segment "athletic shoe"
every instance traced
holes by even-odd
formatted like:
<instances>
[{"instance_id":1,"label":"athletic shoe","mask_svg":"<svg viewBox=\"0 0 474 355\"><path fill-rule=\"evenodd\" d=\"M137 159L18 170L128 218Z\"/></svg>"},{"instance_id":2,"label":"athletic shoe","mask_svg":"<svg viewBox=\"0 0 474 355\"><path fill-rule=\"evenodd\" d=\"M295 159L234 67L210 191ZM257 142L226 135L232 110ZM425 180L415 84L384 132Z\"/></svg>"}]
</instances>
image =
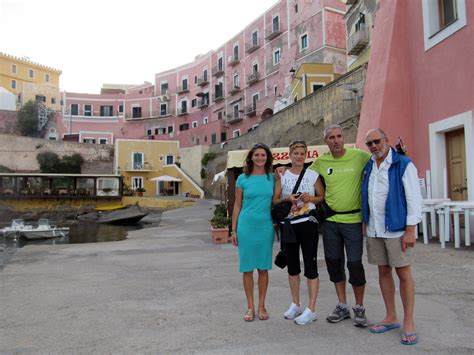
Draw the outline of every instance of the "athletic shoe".
<instances>
[{"instance_id":1,"label":"athletic shoe","mask_svg":"<svg viewBox=\"0 0 474 355\"><path fill-rule=\"evenodd\" d=\"M326 318L329 322L333 323L337 323L345 319L350 318L350 312L348 308L338 304L332 313Z\"/></svg>"},{"instance_id":2,"label":"athletic shoe","mask_svg":"<svg viewBox=\"0 0 474 355\"><path fill-rule=\"evenodd\" d=\"M353 308L354 315L354 319L353 324L358 327L367 327L368 321L367 323L367 319L365 315L365 309L363 306L355 305L357 306Z\"/></svg>"},{"instance_id":3,"label":"athletic shoe","mask_svg":"<svg viewBox=\"0 0 474 355\"><path fill-rule=\"evenodd\" d=\"M314 313L308 308L306 308L302 314L296 318L295 318L294 322L299 325L306 325L312 323L312 322L317 320L317 316L315 312Z\"/></svg>"},{"instance_id":4,"label":"athletic shoe","mask_svg":"<svg viewBox=\"0 0 474 355\"><path fill-rule=\"evenodd\" d=\"M289 308L284 314L284 318L287 319L294 319L302 313L302 308L294 303L291 303L290 307Z\"/></svg>"}]
</instances>

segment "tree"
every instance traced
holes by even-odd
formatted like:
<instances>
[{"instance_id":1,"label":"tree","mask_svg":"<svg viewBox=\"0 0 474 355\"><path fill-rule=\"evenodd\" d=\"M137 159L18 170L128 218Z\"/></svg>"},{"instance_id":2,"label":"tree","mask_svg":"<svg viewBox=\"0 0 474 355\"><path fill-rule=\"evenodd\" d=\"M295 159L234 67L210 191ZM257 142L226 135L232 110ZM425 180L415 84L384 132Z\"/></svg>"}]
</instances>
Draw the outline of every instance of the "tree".
<instances>
[{"instance_id":1,"label":"tree","mask_svg":"<svg viewBox=\"0 0 474 355\"><path fill-rule=\"evenodd\" d=\"M79 153L75 153L70 156L66 155L61 158L55 153L50 151L45 151L37 155L37 160L40 167L41 173L51 173L74 174L81 174L81 168L84 162L83 158Z\"/></svg>"},{"instance_id":2,"label":"tree","mask_svg":"<svg viewBox=\"0 0 474 355\"><path fill-rule=\"evenodd\" d=\"M38 137L40 132L38 130L38 107L36 102L29 101L23 105L22 109L18 112L17 127L21 135L25 136L34 137Z\"/></svg>"},{"instance_id":3,"label":"tree","mask_svg":"<svg viewBox=\"0 0 474 355\"><path fill-rule=\"evenodd\" d=\"M41 174L42 173L55 173L59 172L60 168L60 160L59 156L55 153L50 151L46 151L38 154L37 155L37 160L40 167Z\"/></svg>"}]
</instances>

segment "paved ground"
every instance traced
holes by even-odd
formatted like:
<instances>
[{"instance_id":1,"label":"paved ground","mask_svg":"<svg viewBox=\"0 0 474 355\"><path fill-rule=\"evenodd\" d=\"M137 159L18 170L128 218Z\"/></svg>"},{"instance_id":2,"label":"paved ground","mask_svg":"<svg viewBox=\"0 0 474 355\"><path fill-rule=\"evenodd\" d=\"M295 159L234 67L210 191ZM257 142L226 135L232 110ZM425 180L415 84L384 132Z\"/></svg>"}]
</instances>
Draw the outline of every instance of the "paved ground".
<instances>
[{"instance_id":1,"label":"paved ground","mask_svg":"<svg viewBox=\"0 0 474 355\"><path fill-rule=\"evenodd\" d=\"M370 334L368 330L354 327L349 320L336 324L326 323L325 316L335 305L334 290L325 270L324 260L320 260L321 289L318 304L320 320L308 326L298 326L280 316L290 301L285 271L271 270L267 310L271 320L243 323L242 318L245 308L241 277L237 270L237 250L231 245L211 245L208 220L212 211L211 202L203 201L192 207L165 212L160 227L132 232L128 240L120 242L74 245L28 246L18 251L0 274L0 353L33 352L38 353L141 353L145 352L176 353L234 353L245 354L286 353L419 353L473 353L474 250L441 250L437 244L417 245L418 261L415 271L417 286L416 318L421 343L409 348L400 344L397 331L379 335ZM370 323L383 318L383 306L378 287L376 269L367 265L368 282L365 302Z\"/></svg>"}]
</instances>

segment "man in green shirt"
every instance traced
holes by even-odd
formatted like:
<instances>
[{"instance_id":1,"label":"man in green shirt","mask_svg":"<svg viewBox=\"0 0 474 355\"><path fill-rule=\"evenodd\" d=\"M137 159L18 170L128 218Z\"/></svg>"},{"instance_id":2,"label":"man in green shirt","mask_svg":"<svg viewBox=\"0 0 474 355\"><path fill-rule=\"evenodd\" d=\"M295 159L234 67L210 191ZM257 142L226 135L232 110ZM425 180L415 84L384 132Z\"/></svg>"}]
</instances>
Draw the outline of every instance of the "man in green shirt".
<instances>
[{"instance_id":1,"label":"man in green shirt","mask_svg":"<svg viewBox=\"0 0 474 355\"><path fill-rule=\"evenodd\" d=\"M328 322L337 323L350 317L350 313L346 298L346 289L345 260L344 249L347 256L347 266L349 273L349 282L354 290L356 305L353 309L354 313L354 326L367 327L367 322L363 301L366 282L364 268L362 262L363 244L361 202L361 186L363 169L370 157L369 153L358 149L344 148L344 139L342 127L338 125L330 125L324 131L324 136L330 152L317 158L310 167L323 177L326 185L325 200L332 209L337 212L355 212L351 213L337 214L325 220L322 229L325 258L330 279L334 284L339 302L333 312L327 318Z\"/></svg>"}]
</instances>

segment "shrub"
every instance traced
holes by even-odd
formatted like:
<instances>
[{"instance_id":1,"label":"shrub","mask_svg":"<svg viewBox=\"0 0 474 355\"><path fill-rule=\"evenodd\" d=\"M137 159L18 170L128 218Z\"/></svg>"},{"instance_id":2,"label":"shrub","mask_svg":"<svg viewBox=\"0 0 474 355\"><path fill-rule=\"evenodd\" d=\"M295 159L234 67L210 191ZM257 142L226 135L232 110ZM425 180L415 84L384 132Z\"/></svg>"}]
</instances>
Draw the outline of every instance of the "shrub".
<instances>
[{"instance_id":1,"label":"shrub","mask_svg":"<svg viewBox=\"0 0 474 355\"><path fill-rule=\"evenodd\" d=\"M224 204L216 205L213 217L210 221L211 224L213 228L225 228L231 225L231 218L227 217L227 212L226 208Z\"/></svg>"},{"instance_id":2,"label":"shrub","mask_svg":"<svg viewBox=\"0 0 474 355\"><path fill-rule=\"evenodd\" d=\"M56 153L49 151L38 153L37 160L40 167L40 171L43 173L53 173L76 174L81 174L81 166L83 165L84 161L83 157L79 154L75 153L70 156L63 156L61 159Z\"/></svg>"},{"instance_id":3,"label":"shrub","mask_svg":"<svg viewBox=\"0 0 474 355\"><path fill-rule=\"evenodd\" d=\"M207 166L208 162L215 159L217 156L217 154L212 152L207 152L209 153L205 153L201 161L201 162L203 166Z\"/></svg>"}]
</instances>

